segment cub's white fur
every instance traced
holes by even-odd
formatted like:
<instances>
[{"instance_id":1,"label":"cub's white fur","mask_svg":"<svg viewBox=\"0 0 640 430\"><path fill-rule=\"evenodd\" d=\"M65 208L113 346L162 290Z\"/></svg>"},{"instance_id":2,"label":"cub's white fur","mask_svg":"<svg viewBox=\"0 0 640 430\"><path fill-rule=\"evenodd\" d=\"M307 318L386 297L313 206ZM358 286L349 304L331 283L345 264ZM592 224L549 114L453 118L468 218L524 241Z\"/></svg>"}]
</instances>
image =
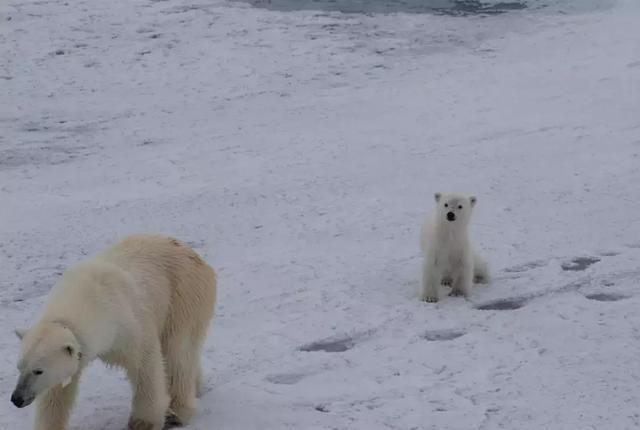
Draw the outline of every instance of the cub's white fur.
<instances>
[{"instance_id":1,"label":"cub's white fur","mask_svg":"<svg viewBox=\"0 0 640 430\"><path fill-rule=\"evenodd\" d=\"M62 430L66 428L82 371L92 361L97 358L108 364L125 368L133 390L132 410L129 421L129 430L162 430L166 420L173 424L186 424L195 412L197 391L201 380L200 353L214 309L216 294L216 273L189 247L175 239L159 236L130 236L89 260L67 270L52 290L39 320L32 329L15 331L21 339L21 354L18 365L20 376L11 400L19 407L27 406L35 399L37 405L35 430Z\"/></svg>"},{"instance_id":2,"label":"cub's white fur","mask_svg":"<svg viewBox=\"0 0 640 430\"><path fill-rule=\"evenodd\" d=\"M429 302L437 302L439 298L438 291L440 285L452 286L451 295L457 296L461 295L468 296L473 282L482 283L488 283L489 277L487 264L473 251L469 240L468 227L473 208L477 201L476 197L468 197L457 194L449 194L435 193L435 199L437 208L433 217L427 219L423 225L421 233L421 246L424 254L422 284L422 300Z\"/></svg>"}]
</instances>

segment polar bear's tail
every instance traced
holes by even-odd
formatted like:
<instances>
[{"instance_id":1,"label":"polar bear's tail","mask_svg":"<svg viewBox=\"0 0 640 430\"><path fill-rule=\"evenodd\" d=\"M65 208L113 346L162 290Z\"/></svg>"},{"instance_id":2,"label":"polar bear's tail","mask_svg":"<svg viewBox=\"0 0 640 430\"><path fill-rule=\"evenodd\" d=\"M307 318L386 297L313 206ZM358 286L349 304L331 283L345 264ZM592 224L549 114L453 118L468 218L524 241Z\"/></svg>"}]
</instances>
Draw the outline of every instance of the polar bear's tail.
<instances>
[{"instance_id":1,"label":"polar bear's tail","mask_svg":"<svg viewBox=\"0 0 640 430\"><path fill-rule=\"evenodd\" d=\"M488 264L477 252L474 252L474 283L483 284L488 284L490 281L490 274Z\"/></svg>"}]
</instances>

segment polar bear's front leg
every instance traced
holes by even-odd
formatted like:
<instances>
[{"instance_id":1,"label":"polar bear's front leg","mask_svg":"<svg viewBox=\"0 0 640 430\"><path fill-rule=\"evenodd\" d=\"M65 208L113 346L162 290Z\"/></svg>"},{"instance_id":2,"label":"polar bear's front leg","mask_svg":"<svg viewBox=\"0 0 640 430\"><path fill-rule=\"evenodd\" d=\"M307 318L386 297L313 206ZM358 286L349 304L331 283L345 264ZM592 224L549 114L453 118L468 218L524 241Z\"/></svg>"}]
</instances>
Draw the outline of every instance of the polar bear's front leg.
<instances>
[{"instance_id":1,"label":"polar bear's front leg","mask_svg":"<svg viewBox=\"0 0 640 430\"><path fill-rule=\"evenodd\" d=\"M435 264L435 259L427 256L423 263L422 286L422 300L426 302L433 303L437 302L439 300L438 295L438 288L440 281Z\"/></svg>"},{"instance_id":2,"label":"polar bear's front leg","mask_svg":"<svg viewBox=\"0 0 640 430\"><path fill-rule=\"evenodd\" d=\"M129 369L128 373L133 387L132 411L127 430L162 430L169 405L169 397L167 391L165 369L159 341L156 340L143 348L140 357L134 369Z\"/></svg>"},{"instance_id":3,"label":"polar bear's front leg","mask_svg":"<svg viewBox=\"0 0 640 430\"><path fill-rule=\"evenodd\" d=\"M44 393L36 399L36 416L34 430L65 430L67 425L74 402L77 395L80 372L78 372L67 386L58 385Z\"/></svg>"}]
</instances>

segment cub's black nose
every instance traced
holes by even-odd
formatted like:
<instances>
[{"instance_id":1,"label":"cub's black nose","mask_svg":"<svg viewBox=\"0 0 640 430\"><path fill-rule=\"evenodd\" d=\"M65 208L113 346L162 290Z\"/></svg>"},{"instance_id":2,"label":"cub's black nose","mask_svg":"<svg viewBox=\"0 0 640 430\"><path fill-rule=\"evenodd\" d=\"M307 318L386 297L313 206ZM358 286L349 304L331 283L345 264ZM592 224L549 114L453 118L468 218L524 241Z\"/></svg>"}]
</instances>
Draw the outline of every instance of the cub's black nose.
<instances>
[{"instance_id":1,"label":"cub's black nose","mask_svg":"<svg viewBox=\"0 0 640 430\"><path fill-rule=\"evenodd\" d=\"M456 218L454 213L452 212L448 212L446 216L448 221L454 221Z\"/></svg>"},{"instance_id":2,"label":"cub's black nose","mask_svg":"<svg viewBox=\"0 0 640 430\"><path fill-rule=\"evenodd\" d=\"M15 406L19 408L23 407L25 402L24 401L23 397L19 395L14 392L11 397L11 401Z\"/></svg>"}]
</instances>

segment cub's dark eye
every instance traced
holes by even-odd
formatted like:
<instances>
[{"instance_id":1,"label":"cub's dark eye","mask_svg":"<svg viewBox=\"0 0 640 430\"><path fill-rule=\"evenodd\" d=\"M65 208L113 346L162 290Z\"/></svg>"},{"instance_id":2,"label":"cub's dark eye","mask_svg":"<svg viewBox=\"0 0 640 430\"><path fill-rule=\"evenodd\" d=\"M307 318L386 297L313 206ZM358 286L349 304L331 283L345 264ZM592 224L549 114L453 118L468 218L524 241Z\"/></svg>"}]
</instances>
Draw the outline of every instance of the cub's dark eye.
<instances>
[{"instance_id":1,"label":"cub's dark eye","mask_svg":"<svg viewBox=\"0 0 640 430\"><path fill-rule=\"evenodd\" d=\"M462 205L458 205L458 209L462 209L464 207Z\"/></svg>"},{"instance_id":2,"label":"cub's dark eye","mask_svg":"<svg viewBox=\"0 0 640 430\"><path fill-rule=\"evenodd\" d=\"M446 208L448 208L448 203L445 203L444 206Z\"/></svg>"},{"instance_id":3,"label":"cub's dark eye","mask_svg":"<svg viewBox=\"0 0 640 430\"><path fill-rule=\"evenodd\" d=\"M35 371L34 369L32 373L35 375L41 375L43 374L43 370L37 369Z\"/></svg>"}]
</instances>

